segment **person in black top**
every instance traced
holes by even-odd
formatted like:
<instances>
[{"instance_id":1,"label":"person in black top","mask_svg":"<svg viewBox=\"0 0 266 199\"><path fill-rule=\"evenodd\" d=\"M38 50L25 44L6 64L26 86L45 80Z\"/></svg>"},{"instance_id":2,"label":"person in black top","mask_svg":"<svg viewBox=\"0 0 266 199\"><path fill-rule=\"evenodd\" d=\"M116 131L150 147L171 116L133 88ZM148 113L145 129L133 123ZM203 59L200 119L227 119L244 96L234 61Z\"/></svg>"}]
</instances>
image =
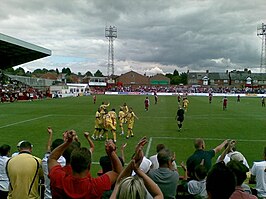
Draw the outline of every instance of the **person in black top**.
<instances>
[{"instance_id":1,"label":"person in black top","mask_svg":"<svg viewBox=\"0 0 266 199\"><path fill-rule=\"evenodd\" d=\"M185 111L184 110L182 107L183 106L179 106L176 117L178 127L178 131L180 131L182 128L182 124L184 120L184 115Z\"/></svg>"}]
</instances>

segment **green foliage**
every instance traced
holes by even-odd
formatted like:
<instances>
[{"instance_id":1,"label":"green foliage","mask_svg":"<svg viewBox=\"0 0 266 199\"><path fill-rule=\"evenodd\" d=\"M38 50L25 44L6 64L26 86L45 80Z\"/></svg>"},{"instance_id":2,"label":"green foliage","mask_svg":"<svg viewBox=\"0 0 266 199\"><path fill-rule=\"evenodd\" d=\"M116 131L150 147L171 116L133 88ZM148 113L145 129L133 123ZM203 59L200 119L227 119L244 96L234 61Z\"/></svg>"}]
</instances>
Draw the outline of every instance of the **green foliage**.
<instances>
[{"instance_id":1,"label":"green foliage","mask_svg":"<svg viewBox=\"0 0 266 199\"><path fill-rule=\"evenodd\" d=\"M173 85L177 85L182 84L186 85L187 83L187 73L183 73L179 74L180 73L176 70L174 70L173 74L168 73L167 75L166 73L166 77L170 78L170 84Z\"/></svg>"},{"instance_id":2,"label":"green foliage","mask_svg":"<svg viewBox=\"0 0 266 199\"><path fill-rule=\"evenodd\" d=\"M95 77L103 77L103 75L101 71L99 70L97 70L94 74Z\"/></svg>"},{"instance_id":3,"label":"green foliage","mask_svg":"<svg viewBox=\"0 0 266 199\"><path fill-rule=\"evenodd\" d=\"M5 73L13 75L15 74L15 72L14 68L8 68L4 70L4 74Z\"/></svg>"},{"instance_id":4,"label":"green foliage","mask_svg":"<svg viewBox=\"0 0 266 199\"><path fill-rule=\"evenodd\" d=\"M93 76L93 74L89 71L88 71L84 74L89 77L89 76Z\"/></svg>"},{"instance_id":5,"label":"green foliage","mask_svg":"<svg viewBox=\"0 0 266 199\"><path fill-rule=\"evenodd\" d=\"M14 74L20 76L25 76L26 72L25 74L25 70L21 67L20 67L16 69L15 68Z\"/></svg>"},{"instance_id":6,"label":"green foliage","mask_svg":"<svg viewBox=\"0 0 266 199\"><path fill-rule=\"evenodd\" d=\"M71 71L70 68L63 68L62 71L63 74L71 75Z\"/></svg>"}]
</instances>

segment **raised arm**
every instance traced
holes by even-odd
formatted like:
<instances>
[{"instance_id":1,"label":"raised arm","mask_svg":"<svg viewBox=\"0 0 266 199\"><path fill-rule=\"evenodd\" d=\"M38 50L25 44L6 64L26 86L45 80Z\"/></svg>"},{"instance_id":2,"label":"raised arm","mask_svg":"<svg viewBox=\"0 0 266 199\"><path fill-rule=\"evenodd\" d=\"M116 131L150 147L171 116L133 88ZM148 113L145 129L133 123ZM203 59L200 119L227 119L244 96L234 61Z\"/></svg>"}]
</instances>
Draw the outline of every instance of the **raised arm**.
<instances>
[{"instance_id":1,"label":"raised arm","mask_svg":"<svg viewBox=\"0 0 266 199\"><path fill-rule=\"evenodd\" d=\"M59 158L72 142L75 136L76 136L76 132L73 130L68 131L64 132L63 137L64 135L64 143L60 145L52 151L49 157L48 162L48 167L49 171L55 166L60 165L57 161Z\"/></svg>"},{"instance_id":2,"label":"raised arm","mask_svg":"<svg viewBox=\"0 0 266 199\"><path fill-rule=\"evenodd\" d=\"M116 153L116 147L113 141L112 140L108 140L105 145L107 155L108 155L111 161L112 167L112 171L110 171L106 173L109 177L112 184L115 183L118 176L121 172L123 169L122 164Z\"/></svg>"},{"instance_id":3,"label":"raised arm","mask_svg":"<svg viewBox=\"0 0 266 199\"><path fill-rule=\"evenodd\" d=\"M224 159L226 155L227 154L231 151L232 151L233 146L234 148L235 142L236 141L232 140L230 141L229 142L229 143L226 148L222 153L218 160L218 162L224 161Z\"/></svg>"},{"instance_id":4,"label":"raised arm","mask_svg":"<svg viewBox=\"0 0 266 199\"><path fill-rule=\"evenodd\" d=\"M53 131L51 127L49 127L48 126L47 131L49 135L46 149L46 152L51 152L51 145L52 141Z\"/></svg>"},{"instance_id":5,"label":"raised arm","mask_svg":"<svg viewBox=\"0 0 266 199\"><path fill-rule=\"evenodd\" d=\"M135 166L135 162L133 159L133 167L136 174L143 179L144 183L146 188L153 197L153 198L158 199L164 199L163 194L157 184L148 176L138 167Z\"/></svg>"},{"instance_id":6,"label":"raised arm","mask_svg":"<svg viewBox=\"0 0 266 199\"><path fill-rule=\"evenodd\" d=\"M215 153L216 154L222 150L226 143L228 143L228 140L224 140L223 142L214 149Z\"/></svg>"},{"instance_id":7,"label":"raised arm","mask_svg":"<svg viewBox=\"0 0 266 199\"><path fill-rule=\"evenodd\" d=\"M89 151L90 149L91 154L94 152L95 146L92 140L90 139L89 132L84 132L84 136L87 140L88 141L90 146Z\"/></svg>"},{"instance_id":8,"label":"raised arm","mask_svg":"<svg viewBox=\"0 0 266 199\"><path fill-rule=\"evenodd\" d=\"M121 157L124 163L125 163L125 157L124 150L127 145L127 143L125 143L121 145L121 150L120 148L121 152Z\"/></svg>"},{"instance_id":9,"label":"raised arm","mask_svg":"<svg viewBox=\"0 0 266 199\"><path fill-rule=\"evenodd\" d=\"M147 141L146 137L145 137L140 140L140 141L137 145L135 149L135 152L133 156L131 161L130 162L123 170L118 177L116 183L116 185L112 194L110 198L111 199L115 199L121 180L127 177L131 176L132 172L135 166L137 169L140 165L144 155L142 150L143 146L147 143Z\"/></svg>"}]
</instances>

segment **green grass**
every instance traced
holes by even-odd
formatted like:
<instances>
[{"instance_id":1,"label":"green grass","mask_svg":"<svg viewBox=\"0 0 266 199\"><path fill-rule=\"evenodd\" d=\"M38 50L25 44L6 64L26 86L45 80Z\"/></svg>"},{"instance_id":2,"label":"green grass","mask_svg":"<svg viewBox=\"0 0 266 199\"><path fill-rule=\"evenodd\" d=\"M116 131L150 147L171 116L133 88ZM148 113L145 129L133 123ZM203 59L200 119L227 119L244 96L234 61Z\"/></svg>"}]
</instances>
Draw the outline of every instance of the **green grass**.
<instances>
[{"instance_id":1,"label":"green grass","mask_svg":"<svg viewBox=\"0 0 266 199\"><path fill-rule=\"evenodd\" d=\"M110 108L115 108L117 113L120 106L125 102L134 109L135 114L140 118L135 121L134 131L135 137L128 140L123 137L119 136L120 130L118 126L118 148L122 143L127 142L128 144L125 150L127 162L133 151L136 144L141 137L146 136L150 139L145 149L146 156L155 154L155 148L158 143L163 143L169 148L176 153L176 159L177 163L184 161L194 152L193 143L194 138L201 137L206 140L206 148L209 149L213 148L219 144L225 139L237 139L237 149L243 153L251 166L253 161L261 159L264 146L266 142L265 136L266 122L266 108L262 108L260 102L260 98L241 98L241 102L237 103L235 98L228 98L228 110L224 111L222 109L221 97L214 97L212 104L208 104L208 97L189 97L189 107L188 111L185 115L184 125L182 131L178 132L175 118L177 107L177 98L174 96L159 96L158 104L154 106L154 98L150 95L151 106L148 112L144 112L144 102L145 96L125 96L97 95L97 104L93 104L92 96L83 97L56 99L52 99L0 104L1 113L0 116L0 131L1 139L0 144L11 144L13 153L16 149L16 144L21 140L28 140L34 145L33 154L41 158L44 156L48 135L46 131L47 126L52 126L54 133L54 138L60 138L65 130L72 129L76 130L83 146L87 144L82 133L85 131L93 132L94 128L94 118L96 110L103 100L111 103ZM105 154L103 141L95 141L96 148L93 157L93 162L98 162L100 156ZM92 172L94 175L100 167L94 164L92 168Z\"/></svg>"}]
</instances>

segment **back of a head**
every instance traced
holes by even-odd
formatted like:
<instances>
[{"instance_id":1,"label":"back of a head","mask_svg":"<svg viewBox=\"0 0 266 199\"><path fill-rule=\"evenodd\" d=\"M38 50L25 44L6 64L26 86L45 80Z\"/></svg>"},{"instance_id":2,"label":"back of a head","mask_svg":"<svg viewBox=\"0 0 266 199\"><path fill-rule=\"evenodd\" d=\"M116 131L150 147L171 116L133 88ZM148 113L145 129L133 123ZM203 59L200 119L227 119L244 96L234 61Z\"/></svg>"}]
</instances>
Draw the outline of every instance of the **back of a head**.
<instances>
[{"instance_id":1,"label":"back of a head","mask_svg":"<svg viewBox=\"0 0 266 199\"><path fill-rule=\"evenodd\" d=\"M237 182L237 186L238 184L239 186L244 182L247 177L246 173L250 170L243 164L243 163L236 160L231 160L231 161L227 163L227 168L228 166L231 170L235 174Z\"/></svg>"},{"instance_id":2,"label":"back of a head","mask_svg":"<svg viewBox=\"0 0 266 199\"><path fill-rule=\"evenodd\" d=\"M85 147L80 147L82 148L77 148L72 151L70 159L70 162L73 172L80 173L88 169L90 164L91 164L91 154L90 150Z\"/></svg>"},{"instance_id":3,"label":"back of a head","mask_svg":"<svg viewBox=\"0 0 266 199\"><path fill-rule=\"evenodd\" d=\"M202 138L197 138L196 140L195 138L194 145L195 149L198 149L202 148L204 141Z\"/></svg>"},{"instance_id":4,"label":"back of a head","mask_svg":"<svg viewBox=\"0 0 266 199\"><path fill-rule=\"evenodd\" d=\"M64 140L62 139L57 139L53 141L51 145L51 151L52 151L60 145L64 143Z\"/></svg>"},{"instance_id":5,"label":"back of a head","mask_svg":"<svg viewBox=\"0 0 266 199\"><path fill-rule=\"evenodd\" d=\"M20 147L19 147L21 151L26 150L32 149L33 145L28 141L23 141L20 145Z\"/></svg>"},{"instance_id":6,"label":"back of a head","mask_svg":"<svg viewBox=\"0 0 266 199\"><path fill-rule=\"evenodd\" d=\"M266 161L266 145L264 148L264 155Z\"/></svg>"},{"instance_id":7,"label":"back of a head","mask_svg":"<svg viewBox=\"0 0 266 199\"><path fill-rule=\"evenodd\" d=\"M68 147L63 153L63 157L65 158L66 162L66 164L69 164L70 162L70 158L71 154L74 149L80 148L80 143L78 142L72 142Z\"/></svg>"},{"instance_id":8,"label":"back of a head","mask_svg":"<svg viewBox=\"0 0 266 199\"><path fill-rule=\"evenodd\" d=\"M137 176L132 176L125 178L120 182L117 193L116 198L119 199L146 199L146 191L144 183L142 179L136 175Z\"/></svg>"},{"instance_id":9,"label":"back of a head","mask_svg":"<svg viewBox=\"0 0 266 199\"><path fill-rule=\"evenodd\" d=\"M157 159L160 167L162 165L168 164L169 160L171 160L172 156L172 153L169 149L165 148L163 149L158 152Z\"/></svg>"},{"instance_id":10,"label":"back of a head","mask_svg":"<svg viewBox=\"0 0 266 199\"><path fill-rule=\"evenodd\" d=\"M220 162L215 164L209 172L207 176L206 185L206 189L208 193L210 199L228 199L234 191L235 189L236 183L236 179L234 173L222 162Z\"/></svg>"},{"instance_id":11,"label":"back of a head","mask_svg":"<svg viewBox=\"0 0 266 199\"><path fill-rule=\"evenodd\" d=\"M99 161L100 164L102 168L102 172L105 173L109 171L112 171L112 164L109 156L102 156ZM124 166L124 162L121 157L119 157L120 163L121 161L122 166Z\"/></svg>"},{"instance_id":12,"label":"back of a head","mask_svg":"<svg viewBox=\"0 0 266 199\"><path fill-rule=\"evenodd\" d=\"M156 147L156 151L157 153L161 150L165 148L165 145L163 144L158 144Z\"/></svg>"},{"instance_id":13,"label":"back of a head","mask_svg":"<svg viewBox=\"0 0 266 199\"><path fill-rule=\"evenodd\" d=\"M11 149L11 147L9 145L5 144L3 144L0 148L0 155L3 156L7 156Z\"/></svg>"},{"instance_id":14,"label":"back of a head","mask_svg":"<svg viewBox=\"0 0 266 199\"><path fill-rule=\"evenodd\" d=\"M197 165L195 168L195 176L196 176L198 180L202 180L205 179L206 175L207 177L207 170L205 166L200 164L201 165Z\"/></svg>"}]
</instances>

